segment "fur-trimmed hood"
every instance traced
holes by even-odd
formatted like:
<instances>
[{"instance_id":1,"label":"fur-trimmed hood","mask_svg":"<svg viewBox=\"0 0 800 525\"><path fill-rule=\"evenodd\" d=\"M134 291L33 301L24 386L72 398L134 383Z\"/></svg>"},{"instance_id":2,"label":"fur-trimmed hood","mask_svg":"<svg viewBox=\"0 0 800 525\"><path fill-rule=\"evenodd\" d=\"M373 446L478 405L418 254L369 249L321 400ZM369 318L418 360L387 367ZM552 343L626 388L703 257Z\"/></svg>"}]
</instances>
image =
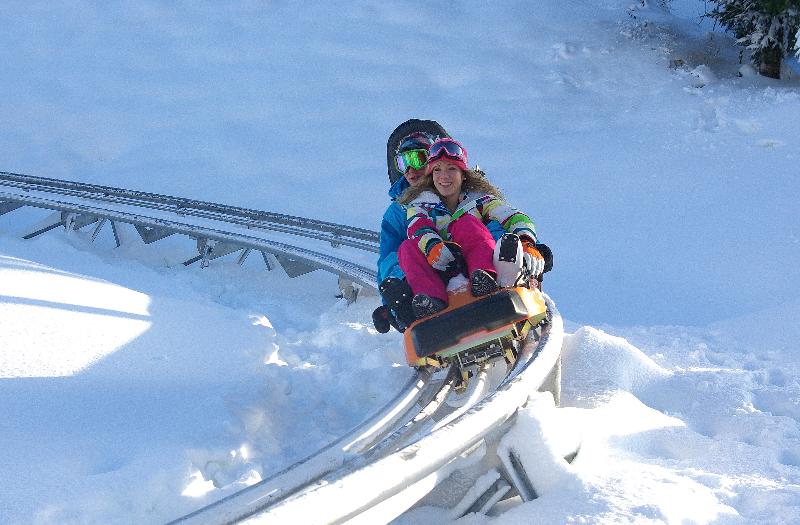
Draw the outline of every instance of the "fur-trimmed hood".
<instances>
[{"instance_id":1,"label":"fur-trimmed hood","mask_svg":"<svg viewBox=\"0 0 800 525\"><path fill-rule=\"evenodd\" d=\"M411 201L407 204L411 206L421 204L434 204L441 203L441 198L432 190L427 189L423 191Z\"/></svg>"}]
</instances>

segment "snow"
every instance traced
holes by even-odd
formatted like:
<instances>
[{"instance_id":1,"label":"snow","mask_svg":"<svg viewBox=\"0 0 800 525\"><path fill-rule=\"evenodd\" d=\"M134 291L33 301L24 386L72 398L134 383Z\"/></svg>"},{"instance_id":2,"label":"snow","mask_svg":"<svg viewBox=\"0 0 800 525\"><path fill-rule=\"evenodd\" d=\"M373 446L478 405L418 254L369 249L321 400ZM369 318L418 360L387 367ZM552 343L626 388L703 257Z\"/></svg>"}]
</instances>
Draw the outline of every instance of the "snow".
<instances>
[{"instance_id":1,"label":"snow","mask_svg":"<svg viewBox=\"0 0 800 525\"><path fill-rule=\"evenodd\" d=\"M544 285L567 320L561 409L535 398L506 440L525 459L544 464L537 500L500 502L488 516L468 515L457 523L800 523L800 328L800 222L797 218L799 82L766 80L740 64L733 40L697 18L703 3L590 0L533 4L508 0L491 5L476 1L442 4L372 2L189 4L6 3L0 9L0 170L129 188L304 216L377 230L386 200L385 139L397 124L412 117L437 119L459 140L514 205L530 213L557 260ZM335 278L319 271L292 280L251 256L243 267L223 258L204 269L181 266L187 241L131 242L116 250L106 230L93 245L84 233L53 232L23 242L21 232L46 216L26 208L0 218L0 523L162 523L274 473L341 435L391 398L409 377L397 334L379 335L370 328L374 297L349 306L336 298ZM398 523L452 522L450 510L424 506L400 518ZM561 435L580 435L581 451L571 464L560 459Z\"/></svg>"},{"instance_id":2,"label":"snow","mask_svg":"<svg viewBox=\"0 0 800 525\"><path fill-rule=\"evenodd\" d=\"M290 281L281 270L266 272L261 267L241 269L233 262L195 271L158 267L134 261L133 254L90 253L86 239L65 239L56 235L24 241L4 235L0 267L0 315L4 327L0 341L3 376L0 386L5 415L1 436L4 470L14 482L3 490L4 523L36 519L49 522L165 521L193 508L198 498L214 486L234 488L294 462L360 423L364 409L386 403L412 372L406 367L392 366L397 358L397 338L379 338L367 325L370 303L347 308L334 297L335 277L318 272ZM56 256L56 267L42 263Z\"/></svg>"}]
</instances>

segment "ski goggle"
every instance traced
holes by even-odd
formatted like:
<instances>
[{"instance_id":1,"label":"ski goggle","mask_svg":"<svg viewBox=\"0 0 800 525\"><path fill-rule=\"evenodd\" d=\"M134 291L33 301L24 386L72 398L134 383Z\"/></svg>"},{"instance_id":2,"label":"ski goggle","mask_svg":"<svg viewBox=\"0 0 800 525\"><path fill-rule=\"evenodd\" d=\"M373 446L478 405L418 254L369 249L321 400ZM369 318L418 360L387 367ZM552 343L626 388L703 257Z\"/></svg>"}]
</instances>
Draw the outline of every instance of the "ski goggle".
<instances>
[{"instance_id":1,"label":"ski goggle","mask_svg":"<svg viewBox=\"0 0 800 525\"><path fill-rule=\"evenodd\" d=\"M455 159L461 160L465 164L467 164L467 153L464 147L456 141L452 139L440 139L432 144L428 153L428 161L432 162L445 156Z\"/></svg>"},{"instance_id":2,"label":"ski goggle","mask_svg":"<svg viewBox=\"0 0 800 525\"><path fill-rule=\"evenodd\" d=\"M428 161L428 152L424 149L414 149L406 151L397 154L395 158L397 167L400 172L404 174L409 168L420 169L427 165Z\"/></svg>"}]
</instances>

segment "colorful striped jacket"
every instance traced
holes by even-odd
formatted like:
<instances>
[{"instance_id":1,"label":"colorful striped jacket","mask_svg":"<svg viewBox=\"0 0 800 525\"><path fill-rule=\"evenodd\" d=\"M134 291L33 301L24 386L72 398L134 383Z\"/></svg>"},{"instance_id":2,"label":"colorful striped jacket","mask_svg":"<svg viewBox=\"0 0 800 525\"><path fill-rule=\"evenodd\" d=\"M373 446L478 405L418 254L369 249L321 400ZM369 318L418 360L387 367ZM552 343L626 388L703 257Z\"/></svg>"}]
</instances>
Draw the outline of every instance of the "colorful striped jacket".
<instances>
[{"instance_id":1,"label":"colorful striped jacket","mask_svg":"<svg viewBox=\"0 0 800 525\"><path fill-rule=\"evenodd\" d=\"M476 192L465 192L455 212L451 213L437 195L430 191L425 191L405 207L407 220L407 234L409 239L414 239L432 267L443 271L453 259L453 255L442 241L449 240L448 226L467 212L486 224L494 220L501 225L506 232L513 233L536 243L535 225L529 217L495 196Z\"/></svg>"}]
</instances>

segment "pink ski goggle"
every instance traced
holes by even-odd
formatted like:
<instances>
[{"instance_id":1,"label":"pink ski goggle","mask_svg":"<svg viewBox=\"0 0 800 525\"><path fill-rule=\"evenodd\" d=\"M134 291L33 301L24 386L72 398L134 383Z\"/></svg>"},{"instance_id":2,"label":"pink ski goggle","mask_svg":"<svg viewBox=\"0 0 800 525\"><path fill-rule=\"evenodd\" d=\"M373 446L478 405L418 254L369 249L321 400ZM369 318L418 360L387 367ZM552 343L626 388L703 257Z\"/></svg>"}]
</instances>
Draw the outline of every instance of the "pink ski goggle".
<instances>
[{"instance_id":1,"label":"pink ski goggle","mask_svg":"<svg viewBox=\"0 0 800 525\"><path fill-rule=\"evenodd\" d=\"M431 146L428 153L428 162L430 163L445 156L451 158L461 160L465 165L468 164L467 159L467 153L465 148L458 142L449 138L436 140Z\"/></svg>"}]
</instances>

